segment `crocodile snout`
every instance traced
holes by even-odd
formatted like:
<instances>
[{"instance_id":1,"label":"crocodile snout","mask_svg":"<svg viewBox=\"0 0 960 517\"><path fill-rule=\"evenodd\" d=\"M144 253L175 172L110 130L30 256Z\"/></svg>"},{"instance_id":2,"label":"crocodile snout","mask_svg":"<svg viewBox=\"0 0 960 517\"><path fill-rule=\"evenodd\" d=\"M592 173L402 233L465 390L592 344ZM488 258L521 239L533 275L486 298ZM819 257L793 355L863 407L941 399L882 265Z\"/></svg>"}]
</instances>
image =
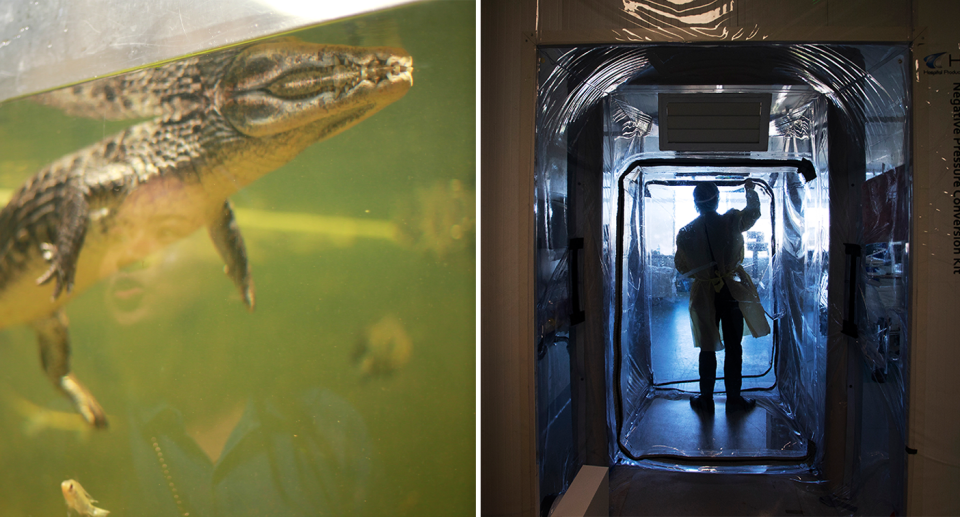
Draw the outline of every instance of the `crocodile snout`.
<instances>
[{"instance_id":1,"label":"crocodile snout","mask_svg":"<svg viewBox=\"0 0 960 517\"><path fill-rule=\"evenodd\" d=\"M286 40L252 46L237 55L221 82L220 111L235 129L248 136L260 137L288 131L325 118L336 119L345 113L373 113L402 97L412 84L412 57L401 49L383 48L368 48L315 44Z\"/></svg>"}]
</instances>

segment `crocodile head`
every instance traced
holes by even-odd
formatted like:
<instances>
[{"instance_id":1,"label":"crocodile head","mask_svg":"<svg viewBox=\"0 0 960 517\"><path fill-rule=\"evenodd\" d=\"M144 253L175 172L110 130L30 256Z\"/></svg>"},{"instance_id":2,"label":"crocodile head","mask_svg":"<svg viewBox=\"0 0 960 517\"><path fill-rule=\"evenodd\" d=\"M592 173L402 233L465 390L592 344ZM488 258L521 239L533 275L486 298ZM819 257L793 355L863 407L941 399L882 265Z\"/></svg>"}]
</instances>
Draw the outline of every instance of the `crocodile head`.
<instances>
[{"instance_id":1,"label":"crocodile head","mask_svg":"<svg viewBox=\"0 0 960 517\"><path fill-rule=\"evenodd\" d=\"M307 43L289 38L254 45L243 50L230 62L217 89L215 103L222 115L236 131L249 137L265 138L293 131L310 134L309 139L314 141L332 136L353 126L404 95L412 84L412 57L403 50L390 48L367 48Z\"/></svg>"}]
</instances>

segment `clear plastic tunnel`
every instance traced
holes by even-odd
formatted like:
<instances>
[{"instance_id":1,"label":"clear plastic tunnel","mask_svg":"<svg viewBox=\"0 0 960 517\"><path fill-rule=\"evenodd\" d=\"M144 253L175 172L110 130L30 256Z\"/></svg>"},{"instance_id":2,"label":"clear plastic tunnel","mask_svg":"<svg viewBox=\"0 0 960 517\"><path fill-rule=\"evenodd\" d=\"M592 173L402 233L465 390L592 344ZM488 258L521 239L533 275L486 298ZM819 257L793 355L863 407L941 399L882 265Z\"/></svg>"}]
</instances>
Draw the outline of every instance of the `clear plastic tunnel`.
<instances>
[{"instance_id":1,"label":"clear plastic tunnel","mask_svg":"<svg viewBox=\"0 0 960 517\"><path fill-rule=\"evenodd\" d=\"M826 498L870 512L902 512L906 419L907 302L910 205L908 50L904 45L635 45L541 49L536 158L538 418L541 495L563 492L592 443L605 442L607 464L678 470L803 473L842 489ZM746 205L744 182L749 178L758 184L762 217L745 234L743 266L756 284L771 334L743 339L743 392L759 404L749 413L724 413L723 352L718 352L717 412L707 419L692 410L687 400L699 392L698 352L693 344L688 311L690 283L674 266L677 231L697 216L691 191L700 183L712 180L720 189L720 212ZM711 128L710 145L684 145L699 138L679 123L666 124L665 100L703 99L764 98L759 125L748 132L726 126ZM603 392L605 412L591 406L590 392ZM605 437L591 434L598 418L605 418ZM591 290L599 302L588 308Z\"/></svg>"}]
</instances>

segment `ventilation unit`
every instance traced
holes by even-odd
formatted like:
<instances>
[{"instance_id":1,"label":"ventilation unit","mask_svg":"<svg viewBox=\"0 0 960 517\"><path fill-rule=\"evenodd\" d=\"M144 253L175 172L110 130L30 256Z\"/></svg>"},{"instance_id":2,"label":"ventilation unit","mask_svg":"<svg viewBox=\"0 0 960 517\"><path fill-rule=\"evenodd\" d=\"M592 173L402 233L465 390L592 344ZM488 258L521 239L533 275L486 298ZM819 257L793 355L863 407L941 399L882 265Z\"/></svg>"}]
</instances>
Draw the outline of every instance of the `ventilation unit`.
<instances>
[{"instance_id":1,"label":"ventilation unit","mask_svg":"<svg viewBox=\"0 0 960 517\"><path fill-rule=\"evenodd\" d=\"M676 151L766 151L768 144L768 132L771 98L769 94L659 94L659 105L660 149Z\"/></svg>"}]
</instances>

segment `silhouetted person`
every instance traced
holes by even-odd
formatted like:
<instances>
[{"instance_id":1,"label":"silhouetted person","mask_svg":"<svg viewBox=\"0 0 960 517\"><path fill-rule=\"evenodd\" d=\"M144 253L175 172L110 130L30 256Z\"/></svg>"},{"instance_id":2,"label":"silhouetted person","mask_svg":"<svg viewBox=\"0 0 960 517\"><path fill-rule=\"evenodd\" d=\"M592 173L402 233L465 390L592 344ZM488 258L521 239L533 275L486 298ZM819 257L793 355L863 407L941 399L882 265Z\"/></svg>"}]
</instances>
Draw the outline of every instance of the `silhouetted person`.
<instances>
[{"instance_id":1,"label":"silhouetted person","mask_svg":"<svg viewBox=\"0 0 960 517\"><path fill-rule=\"evenodd\" d=\"M726 407L728 411L746 410L754 406L756 401L744 399L741 395L742 377L742 340L745 322L754 337L766 336L770 331L754 283L742 266L744 255L744 242L742 233L752 227L761 216L759 199L753 180L747 179L745 183L747 206L742 210L732 209L721 215L717 211L719 200L719 189L711 182L700 183L694 190L694 198L699 216L679 231L677 238L676 267L680 273L694 280L691 290L689 306L694 343L699 349L700 395L691 399L690 403L695 410L708 412L713 410L713 396L717 365L716 351L725 349L724 377L727 395ZM719 339L722 328L723 340Z\"/></svg>"}]
</instances>

